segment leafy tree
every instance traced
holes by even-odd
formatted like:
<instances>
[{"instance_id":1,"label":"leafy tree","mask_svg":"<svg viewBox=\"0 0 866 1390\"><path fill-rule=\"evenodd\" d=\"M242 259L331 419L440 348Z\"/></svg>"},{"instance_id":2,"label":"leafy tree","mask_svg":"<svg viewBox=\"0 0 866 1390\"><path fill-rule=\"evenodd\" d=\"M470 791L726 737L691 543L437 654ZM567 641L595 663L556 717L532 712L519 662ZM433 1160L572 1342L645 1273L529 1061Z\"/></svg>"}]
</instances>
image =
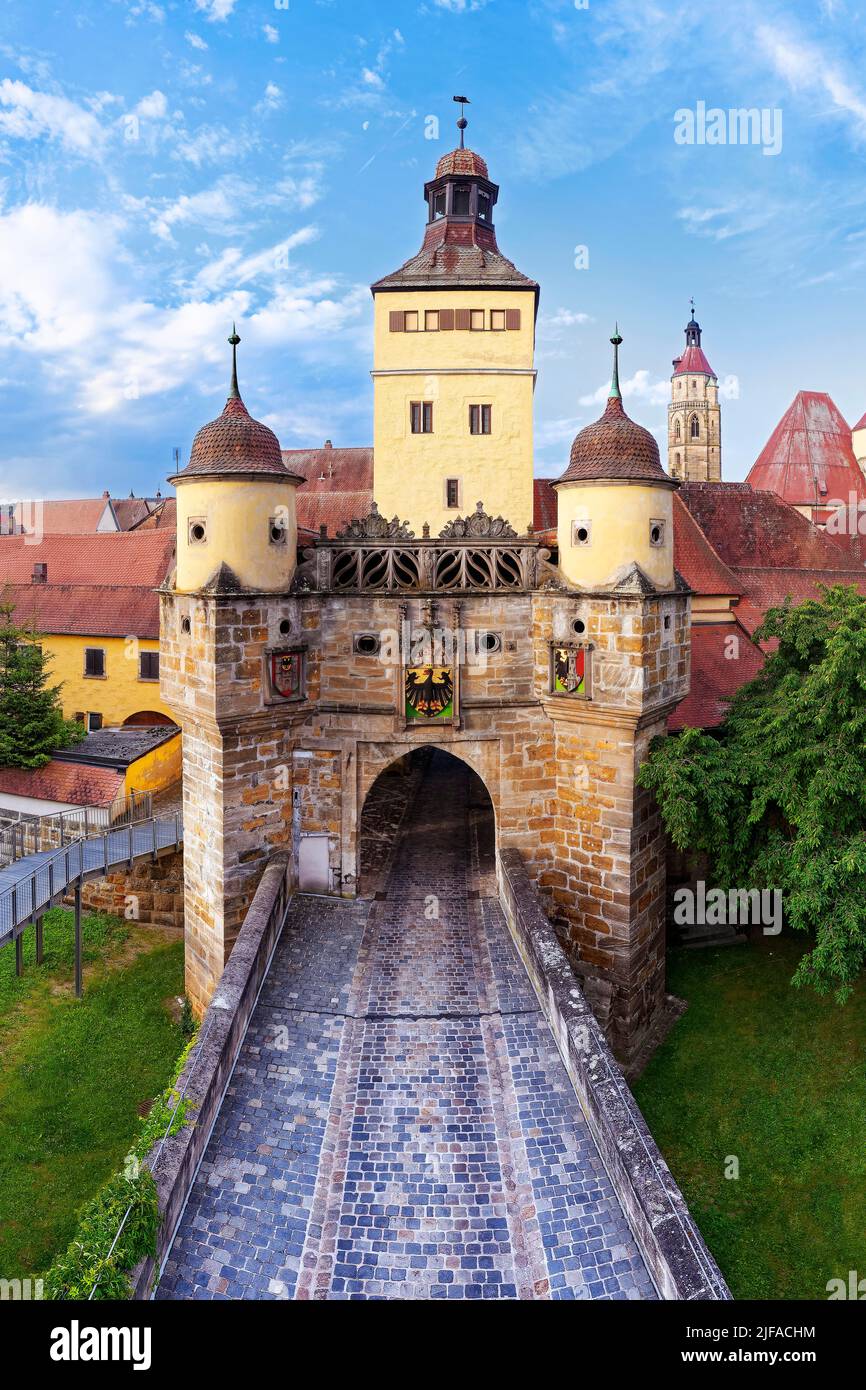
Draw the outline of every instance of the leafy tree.
<instances>
[{"instance_id":1,"label":"leafy tree","mask_svg":"<svg viewBox=\"0 0 866 1390\"><path fill-rule=\"evenodd\" d=\"M641 784L655 793L666 827L678 849L707 852L717 887L782 889L787 923L813 935L813 948L803 956L792 982L845 999L866 958L866 600L854 586L822 586L822 599L770 610L756 636L779 643L756 678L735 693L722 728L714 734L688 728L676 737L656 740L640 775Z\"/></svg>"},{"instance_id":2,"label":"leafy tree","mask_svg":"<svg viewBox=\"0 0 866 1390\"><path fill-rule=\"evenodd\" d=\"M0 606L0 765L27 768L40 768L48 762L54 750L67 747L84 737L85 731L80 723L64 719L60 705L60 685L50 686L48 682L50 658L42 651L37 634L32 629L19 626L13 621L14 605L4 601Z\"/></svg>"}]
</instances>

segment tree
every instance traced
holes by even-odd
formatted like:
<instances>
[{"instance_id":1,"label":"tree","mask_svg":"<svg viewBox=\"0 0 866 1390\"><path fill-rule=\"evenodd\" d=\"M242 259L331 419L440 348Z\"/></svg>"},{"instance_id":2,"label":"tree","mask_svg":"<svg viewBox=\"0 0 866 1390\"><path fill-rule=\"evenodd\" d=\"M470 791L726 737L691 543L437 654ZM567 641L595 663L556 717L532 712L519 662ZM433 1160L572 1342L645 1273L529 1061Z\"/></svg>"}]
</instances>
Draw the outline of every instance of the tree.
<instances>
[{"instance_id":1,"label":"tree","mask_svg":"<svg viewBox=\"0 0 866 1390\"><path fill-rule=\"evenodd\" d=\"M19 626L13 620L14 604L0 602L0 765L27 768L40 768L48 762L54 750L67 747L84 737L85 731L80 723L64 719L60 703L61 685L48 686L50 658L43 652L37 635L32 629Z\"/></svg>"},{"instance_id":2,"label":"tree","mask_svg":"<svg viewBox=\"0 0 866 1390\"><path fill-rule=\"evenodd\" d=\"M786 920L794 928L813 934L813 947L800 961L793 982L845 999L866 958L866 600L853 585L822 588L822 599L770 610L755 637L778 642L758 676L735 693L721 729L712 734L690 728L675 737L655 740L638 780L656 795L666 827L678 849L707 852L716 884L723 888L779 888L783 891Z\"/></svg>"}]
</instances>

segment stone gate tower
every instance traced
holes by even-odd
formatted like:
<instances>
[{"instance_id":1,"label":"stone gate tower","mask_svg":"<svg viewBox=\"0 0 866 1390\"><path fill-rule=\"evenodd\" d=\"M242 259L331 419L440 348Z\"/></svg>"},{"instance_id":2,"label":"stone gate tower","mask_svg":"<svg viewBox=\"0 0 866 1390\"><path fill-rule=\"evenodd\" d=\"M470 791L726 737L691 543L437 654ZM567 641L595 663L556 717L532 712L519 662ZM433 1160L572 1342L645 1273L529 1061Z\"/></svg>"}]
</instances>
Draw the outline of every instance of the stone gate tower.
<instances>
[{"instance_id":1,"label":"stone gate tower","mask_svg":"<svg viewBox=\"0 0 866 1390\"><path fill-rule=\"evenodd\" d=\"M684 481L721 482L721 414L718 393L718 381L701 347L701 328L695 319L693 302L691 318L685 329L686 347L683 354L673 360L673 373L671 379L671 403L668 409L668 468L671 477Z\"/></svg>"}]
</instances>

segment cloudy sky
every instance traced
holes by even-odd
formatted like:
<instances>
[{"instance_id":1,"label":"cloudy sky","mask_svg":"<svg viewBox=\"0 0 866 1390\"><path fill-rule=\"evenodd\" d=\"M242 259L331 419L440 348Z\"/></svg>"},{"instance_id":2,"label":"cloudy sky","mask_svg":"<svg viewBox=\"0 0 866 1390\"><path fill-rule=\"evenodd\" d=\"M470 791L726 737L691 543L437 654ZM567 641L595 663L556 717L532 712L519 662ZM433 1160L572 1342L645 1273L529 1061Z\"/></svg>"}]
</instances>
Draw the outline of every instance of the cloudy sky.
<instances>
[{"instance_id":1,"label":"cloudy sky","mask_svg":"<svg viewBox=\"0 0 866 1390\"><path fill-rule=\"evenodd\" d=\"M537 472L559 471L574 431L597 415L609 372L609 334L619 320L628 410L663 438L671 358L681 349L690 295L696 300L708 356L724 387L723 466L727 478L742 478L797 389L828 390L851 422L866 410L866 99L861 78L866 40L866 7L849 0L729 0L704 6L667 0L213 0L5 0L0 18L0 379L5 427L3 496L152 493L170 471L175 447L186 457L195 428L221 410L228 378L226 336L239 321L242 388L249 407L276 430L285 446L372 441L370 283L415 253L423 231L422 189L439 155L455 144L453 92L470 95L468 143L482 153L501 188L496 225L501 249L542 284L536 405ZM781 111L782 149L767 155L760 144L679 143L676 112L698 106Z\"/></svg>"}]
</instances>

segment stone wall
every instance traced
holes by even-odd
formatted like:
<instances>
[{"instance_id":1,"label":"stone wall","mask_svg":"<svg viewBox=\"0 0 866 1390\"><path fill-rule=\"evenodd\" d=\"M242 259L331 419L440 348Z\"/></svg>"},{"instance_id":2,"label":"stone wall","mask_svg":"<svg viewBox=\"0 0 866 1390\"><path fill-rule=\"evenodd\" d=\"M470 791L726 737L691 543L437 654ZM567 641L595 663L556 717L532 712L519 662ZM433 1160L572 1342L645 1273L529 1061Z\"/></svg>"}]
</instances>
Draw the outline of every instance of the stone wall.
<instances>
[{"instance_id":1,"label":"stone wall","mask_svg":"<svg viewBox=\"0 0 866 1390\"><path fill-rule=\"evenodd\" d=\"M155 863L149 860L137 860L131 869L117 870L106 877L86 881L82 887L82 905L86 911L103 912L145 924L178 927L184 927L184 854L180 852L161 856ZM67 905L74 902L74 896L70 894L64 900Z\"/></svg>"}]
</instances>

